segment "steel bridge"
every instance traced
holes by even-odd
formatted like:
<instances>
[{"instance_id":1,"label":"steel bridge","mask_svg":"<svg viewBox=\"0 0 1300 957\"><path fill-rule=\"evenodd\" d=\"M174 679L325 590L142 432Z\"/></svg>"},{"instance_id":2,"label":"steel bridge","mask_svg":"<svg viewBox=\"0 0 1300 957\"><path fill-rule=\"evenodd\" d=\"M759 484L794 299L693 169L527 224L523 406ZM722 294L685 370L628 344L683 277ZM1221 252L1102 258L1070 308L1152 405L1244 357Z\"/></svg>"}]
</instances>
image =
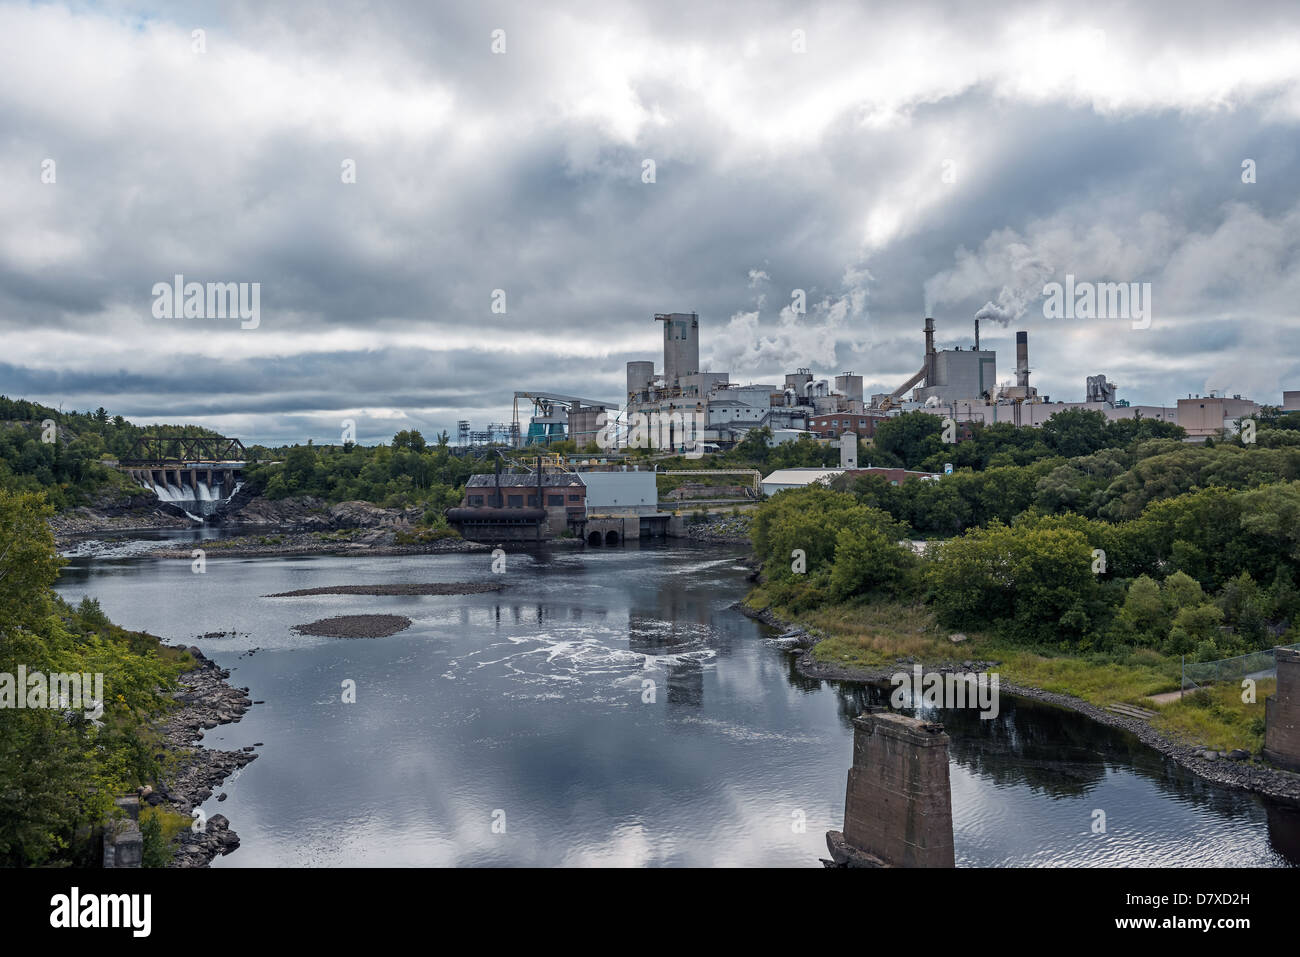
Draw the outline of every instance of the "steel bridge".
<instances>
[{"instance_id":1,"label":"steel bridge","mask_svg":"<svg viewBox=\"0 0 1300 957\"><path fill-rule=\"evenodd\" d=\"M242 466L246 459L246 451L240 439L220 436L157 436L143 435L136 438L127 454L119 461L122 468L177 467L200 465Z\"/></svg>"}]
</instances>

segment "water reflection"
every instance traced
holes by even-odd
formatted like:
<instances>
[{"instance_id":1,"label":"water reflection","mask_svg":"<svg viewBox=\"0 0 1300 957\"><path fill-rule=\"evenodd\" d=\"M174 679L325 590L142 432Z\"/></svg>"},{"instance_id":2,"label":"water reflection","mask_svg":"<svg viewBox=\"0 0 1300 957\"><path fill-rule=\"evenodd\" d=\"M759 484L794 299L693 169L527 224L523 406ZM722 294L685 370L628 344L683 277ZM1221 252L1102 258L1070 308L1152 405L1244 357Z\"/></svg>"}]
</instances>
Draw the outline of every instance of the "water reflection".
<instances>
[{"instance_id":1,"label":"water reflection","mask_svg":"<svg viewBox=\"0 0 1300 957\"><path fill-rule=\"evenodd\" d=\"M264 755L244 770L221 807L245 843L216 866L497 864L818 865L826 829L840 828L854 717L869 703L887 704L887 690L804 678L766 630L731 609L747 588L746 573L730 551L677 545L510 555L506 575L493 575L490 555L241 559L209 556L206 575L190 575L188 562L75 559L60 580L65 597L94 594L114 620L200 646L265 703L238 724L212 730L207 740L224 749L265 741ZM955 840L959 866L1236 863L1266 865L1296 862L1296 814L1201 782L1123 733L1064 710L1004 696L998 718L982 722L975 712L925 713L949 730ZM423 581L497 581L502 591L458 596L387 597L332 595L270 600L261 596L310 586ZM339 641L295 636L291 626L327 616L395 611L413 619L409 630L380 641ZM1101 839L1088 830L1093 808L1106 808L1111 830ZM341 705L337 689L344 678L357 681L357 704ZM490 829L494 809L504 809L510 823L506 836ZM805 833L790 829L795 811L808 819Z\"/></svg>"}]
</instances>

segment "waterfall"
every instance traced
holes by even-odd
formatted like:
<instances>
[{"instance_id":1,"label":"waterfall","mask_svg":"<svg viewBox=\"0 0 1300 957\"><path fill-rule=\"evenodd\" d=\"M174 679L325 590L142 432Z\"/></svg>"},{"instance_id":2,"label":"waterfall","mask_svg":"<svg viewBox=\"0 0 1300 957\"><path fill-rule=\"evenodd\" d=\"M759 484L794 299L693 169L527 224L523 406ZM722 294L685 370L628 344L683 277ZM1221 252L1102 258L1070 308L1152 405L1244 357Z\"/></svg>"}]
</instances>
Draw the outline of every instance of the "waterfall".
<instances>
[{"instance_id":1,"label":"waterfall","mask_svg":"<svg viewBox=\"0 0 1300 957\"><path fill-rule=\"evenodd\" d=\"M166 502L181 507L193 520L202 521L215 512L217 508L240 488L243 483L237 481L227 495L224 483L219 476L214 476L215 480L211 486L195 473L191 473L192 485L176 485L165 481L161 485L150 481L140 480L141 486L154 492L160 501Z\"/></svg>"}]
</instances>

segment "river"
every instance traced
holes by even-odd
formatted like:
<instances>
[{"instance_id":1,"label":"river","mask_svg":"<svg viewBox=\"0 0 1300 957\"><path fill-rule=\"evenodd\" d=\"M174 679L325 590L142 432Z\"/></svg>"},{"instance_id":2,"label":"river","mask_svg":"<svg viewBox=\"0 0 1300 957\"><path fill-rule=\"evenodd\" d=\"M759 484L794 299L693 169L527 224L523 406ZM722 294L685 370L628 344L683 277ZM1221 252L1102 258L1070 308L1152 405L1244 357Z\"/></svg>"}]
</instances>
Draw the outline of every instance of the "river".
<instances>
[{"instance_id":1,"label":"river","mask_svg":"<svg viewBox=\"0 0 1300 957\"><path fill-rule=\"evenodd\" d=\"M243 846L212 866L645 865L820 866L826 829L841 829L854 716L863 709L868 689L801 678L767 629L731 609L748 588L738 549L683 544L508 555L505 574L493 575L491 555L250 558L208 556L205 573L194 574L188 561L141 558L137 544L83 548L64 570L57 589L71 601L89 593L118 624L200 647L260 702L240 722L208 731L205 743L228 750L261 742L260 757L223 785L203 810L228 816ZM999 717L983 722L969 713L927 713L949 729L955 848L958 866L1293 866L1300 861L1300 813L1203 782L1129 736L1061 709L1003 696ZM503 591L461 596L267 598L272 593L317 586L436 581L503 582ZM290 627L337 614L394 613L413 619L410 629L388 638L347 640L296 636ZM1106 812L1106 833L1093 833L1095 810ZM200 533L157 533L152 539L184 540ZM355 682L355 703L344 703L345 682Z\"/></svg>"}]
</instances>

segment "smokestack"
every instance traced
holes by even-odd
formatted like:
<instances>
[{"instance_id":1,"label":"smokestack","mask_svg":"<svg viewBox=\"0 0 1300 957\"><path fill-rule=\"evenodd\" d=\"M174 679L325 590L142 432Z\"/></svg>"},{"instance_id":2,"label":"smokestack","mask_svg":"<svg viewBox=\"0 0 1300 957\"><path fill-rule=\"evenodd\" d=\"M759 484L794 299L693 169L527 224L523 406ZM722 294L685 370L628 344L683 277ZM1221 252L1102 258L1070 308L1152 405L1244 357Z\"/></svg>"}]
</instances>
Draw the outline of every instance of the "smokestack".
<instances>
[{"instance_id":1,"label":"smokestack","mask_svg":"<svg viewBox=\"0 0 1300 957\"><path fill-rule=\"evenodd\" d=\"M935 386L936 358L934 343L934 321L932 317L925 317L925 354L926 386Z\"/></svg>"},{"instance_id":2,"label":"smokestack","mask_svg":"<svg viewBox=\"0 0 1300 957\"><path fill-rule=\"evenodd\" d=\"M980 350L980 325L979 318L977 315L974 320L975 334L974 347L977 352Z\"/></svg>"},{"instance_id":3,"label":"smokestack","mask_svg":"<svg viewBox=\"0 0 1300 957\"><path fill-rule=\"evenodd\" d=\"M1017 386L1026 389L1029 385L1029 372L1027 342L1027 332L1021 331L1016 333L1017 367Z\"/></svg>"}]
</instances>

